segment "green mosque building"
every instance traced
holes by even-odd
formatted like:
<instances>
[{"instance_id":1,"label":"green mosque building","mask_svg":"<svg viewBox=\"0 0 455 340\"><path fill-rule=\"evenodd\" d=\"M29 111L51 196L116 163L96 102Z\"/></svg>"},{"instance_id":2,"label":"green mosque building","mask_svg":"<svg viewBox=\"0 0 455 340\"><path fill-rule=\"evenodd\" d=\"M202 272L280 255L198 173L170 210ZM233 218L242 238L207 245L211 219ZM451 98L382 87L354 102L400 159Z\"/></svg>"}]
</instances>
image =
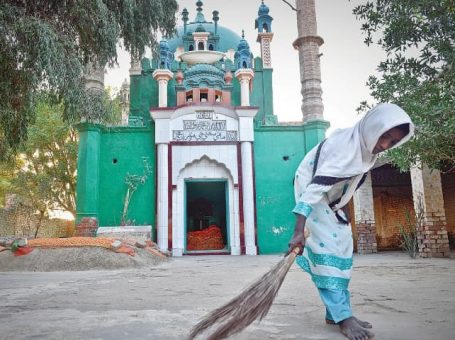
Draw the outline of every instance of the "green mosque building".
<instances>
[{"instance_id":1,"label":"green mosque building","mask_svg":"<svg viewBox=\"0 0 455 340\"><path fill-rule=\"evenodd\" d=\"M213 11L211 20L204 14L202 1L197 1L195 17L192 21L186 8L181 13L183 23L174 37L159 43L159 56L131 64L129 85L125 100L129 105L124 125L115 126L87 123L79 125L80 141L78 160L77 205L77 222L85 218L96 219L99 228L125 225L150 228L152 240L163 250L168 250L175 256L198 253L242 255L268 254L285 251L293 229L294 217L291 212L294 206L293 179L295 170L304 155L324 137L328 124L323 120L318 52L322 39L317 35L315 17L299 27L299 38L293 43L305 65L301 72L303 102L301 122L279 122L273 108L272 18L266 3L260 2L255 23L261 56L253 56L246 38L221 25L218 11Z\"/></svg>"}]
</instances>

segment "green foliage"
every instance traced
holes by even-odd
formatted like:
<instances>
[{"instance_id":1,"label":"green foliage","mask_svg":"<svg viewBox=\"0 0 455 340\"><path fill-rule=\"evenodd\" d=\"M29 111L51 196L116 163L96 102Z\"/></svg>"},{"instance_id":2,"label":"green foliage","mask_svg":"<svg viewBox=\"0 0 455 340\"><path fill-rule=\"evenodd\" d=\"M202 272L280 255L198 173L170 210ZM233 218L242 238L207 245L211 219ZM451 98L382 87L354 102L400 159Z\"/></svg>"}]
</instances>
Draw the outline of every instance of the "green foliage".
<instances>
[{"instance_id":1,"label":"green foliage","mask_svg":"<svg viewBox=\"0 0 455 340\"><path fill-rule=\"evenodd\" d=\"M401 239L401 245L402 249L406 251L411 258L415 258L418 250L417 237L417 232L415 224L412 221L409 211L406 211L406 224L400 225L399 230L400 235Z\"/></svg>"},{"instance_id":2,"label":"green foliage","mask_svg":"<svg viewBox=\"0 0 455 340\"><path fill-rule=\"evenodd\" d=\"M37 115L34 124L30 125L27 140L20 149L15 161L13 174L8 191L14 193L27 200L30 205L40 212L45 213L52 209L65 210L75 214L75 195L77 154L78 140L76 130L62 120L63 104L51 105L47 102L46 97L41 97L36 106Z\"/></svg>"},{"instance_id":3,"label":"green foliage","mask_svg":"<svg viewBox=\"0 0 455 340\"><path fill-rule=\"evenodd\" d=\"M444 171L455 171L455 165L455 6L455 2L451 0L434 1L430 0L383 0L379 1L368 1L364 4L356 6L353 12L359 20L363 21L362 30L366 34L365 43L368 45L378 43L387 54L387 58L378 65L381 77L371 76L368 81L372 96L380 102L395 102L404 108L410 115L417 127L416 137L401 148L390 152L394 163L404 170L419 160L434 168Z\"/></svg>"},{"instance_id":4,"label":"green foliage","mask_svg":"<svg viewBox=\"0 0 455 340\"><path fill-rule=\"evenodd\" d=\"M406 251L411 258L416 258L418 251L418 240L417 236L418 232L422 230L424 222L424 212L422 196L417 199L417 209L415 212L414 217L409 210L405 210L406 223L399 226L399 231L401 239L401 245L402 249Z\"/></svg>"},{"instance_id":5,"label":"green foliage","mask_svg":"<svg viewBox=\"0 0 455 340\"><path fill-rule=\"evenodd\" d=\"M137 59L143 54L146 46L153 47L156 43L156 33L161 30L165 36L172 33L175 25L176 0L84 0L62 1L43 0L39 1L13 1L0 1L0 99L0 158L4 158L11 149L16 149L27 137L27 128L36 118L37 96L43 91L47 92L53 104L63 103L63 117L69 121L78 121L82 118L89 121L98 121L108 115L109 108L105 108L102 94L87 93L84 87L83 72L87 64L115 66L117 57L116 46L121 41L125 49Z\"/></svg>"},{"instance_id":6,"label":"green foliage","mask_svg":"<svg viewBox=\"0 0 455 340\"><path fill-rule=\"evenodd\" d=\"M128 211L131 200L133 195L137 190L139 185L144 185L147 179L153 172L152 166L150 164L148 158L144 157L143 160L143 165L144 167L142 175L132 175L127 173L125 177L125 183L127 186L127 190L125 194L124 202L121 221L121 225L127 225L135 222L128 219Z\"/></svg>"}]
</instances>

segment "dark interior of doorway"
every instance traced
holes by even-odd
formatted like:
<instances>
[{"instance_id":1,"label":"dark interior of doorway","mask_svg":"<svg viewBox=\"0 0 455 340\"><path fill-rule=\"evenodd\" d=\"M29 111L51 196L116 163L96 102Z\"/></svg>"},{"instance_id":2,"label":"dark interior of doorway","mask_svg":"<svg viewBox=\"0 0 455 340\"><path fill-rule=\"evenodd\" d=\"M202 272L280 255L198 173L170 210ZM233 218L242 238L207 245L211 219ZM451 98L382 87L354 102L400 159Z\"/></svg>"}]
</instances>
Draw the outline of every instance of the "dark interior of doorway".
<instances>
[{"instance_id":1,"label":"dark interior of doorway","mask_svg":"<svg viewBox=\"0 0 455 340\"><path fill-rule=\"evenodd\" d=\"M220 252L227 251L226 204L226 181L190 181L186 183L186 221L187 253L208 252Z\"/></svg>"}]
</instances>

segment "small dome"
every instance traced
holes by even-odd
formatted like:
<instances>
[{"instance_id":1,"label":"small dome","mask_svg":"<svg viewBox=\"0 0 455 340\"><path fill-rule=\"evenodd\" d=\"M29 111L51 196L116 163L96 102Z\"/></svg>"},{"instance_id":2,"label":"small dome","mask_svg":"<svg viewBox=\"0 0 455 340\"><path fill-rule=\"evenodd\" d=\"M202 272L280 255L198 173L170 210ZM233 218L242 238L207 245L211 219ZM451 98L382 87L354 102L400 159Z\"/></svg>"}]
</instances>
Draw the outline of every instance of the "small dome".
<instances>
[{"instance_id":1,"label":"small dome","mask_svg":"<svg viewBox=\"0 0 455 340\"><path fill-rule=\"evenodd\" d=\"M203 25L201 24L199 24L196 29L195 32L206 32L206 31Z\"/></svg>"},{"instance_id":2,"label":"small dome","mask_svg":"<svg viewBox=\"0 0 455 340\"><path fill-rule=\"evenodd\" d=\"M164 50L169 51L169 46L167 40L164 39L160 41L159 46L161 50Z\"/></svg>"},{"instance_id":3,"label":"small dome","mask_svg":"<svg viewBox=\"0 0 455 340\"><path fill-rule=\"evenodd\" d=\"M224 77L224 71L220 70L220 69L212 65L206 64L197 64L184 71L184 75L185 79L188 79L197 76L206 75L210 75L219 78L223 79Z\"/></svg>"},{"instance_id":4,"label":"small dome","mask_svg":"<svg viewBox=\"0 0 455 340\"><path fill-rule=\"evenodd\" d=\"M237 47L237 50L240 51L245 50L249 50L250 48L248 43L244 38L244 32L242 29L242 37Z\"/></svg>"},{"instance_id":5,"label":"small dome","mask_svg":"<svg viewBox=\"0 0 455 340\"><path fill-rule=\"evenodd\" d=\"M224 71L212 65L206 64L197 64L184 71L184 84L186 88L205 87L218 88L222 88L224 85L224 78L225 74Z\"/></svg>"},{"instance_id":6,"label":"small dome","mask_svg":"<svg viewBox=\"0 0 455 340\"><path fill-rule=\"evenodd\" d=\"M241 38L238 34L234 32L230 29L223 26L219 25L217 34L219 39L216 50L223 52L225 52L231 49L235 50ZM175 52L178 47L184 45L183 40L184 34L183 27L177 27L177 34L167 41L169 45L171 51ZM211 23L191 23L187 25L187 33L190 37L200 24L203 26L206 32L214 33L214 25Z\"/></svg>"},{"instance_id":7,"label":"small dome","mask_svg":"<svg viewBox=\"0 0 455 340\"><path fill-rule=\"evenodd\" d=\"M269 12L270 11L268 6L264 4L263 0L259 8L258 12L258 16L267 15Z\"/></svg>"}]
</instances>

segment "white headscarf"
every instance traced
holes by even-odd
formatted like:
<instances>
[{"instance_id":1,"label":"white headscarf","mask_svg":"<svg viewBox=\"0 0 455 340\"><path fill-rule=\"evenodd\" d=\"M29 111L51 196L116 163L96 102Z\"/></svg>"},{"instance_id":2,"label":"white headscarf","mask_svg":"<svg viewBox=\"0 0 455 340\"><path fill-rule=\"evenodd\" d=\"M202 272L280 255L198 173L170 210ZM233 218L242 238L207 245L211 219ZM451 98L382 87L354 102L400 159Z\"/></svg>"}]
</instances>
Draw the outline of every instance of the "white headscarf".
<instances>
[{"instance_id":1,"label":"white headscarf","mask_svg":"<svg viewBox=\"0 0 455 340\"><path fill-rule=\"evenodd\" d=\"M367 112L363 118L352 127L334 131L332 135L328 137L322 148L317 169L315 176L346 177L350 177L363 174L371 169L378 158L378 154L373 154L373 150L382 134L389 130L402 124L409 124L409 133L400 140L393 148L397 147L408 141L414 135L414 125L405 111L395 104L384 103L376 106Z\"/></svg>"},{"instance_id":2,"label":"white headscarf","mask_svg":"<svg viewBox=\"0 0 455 340\"><path fill-rule=\"evenodd\" d=\"M363 174L369 171L374 166L379 154L373 154L373 150L382 134L389 130L402 124L409 124L409 133L400 140L393 148L397 147L408 141L414 134L414 125L405 111L395 104L384 103L378 105L367 112L363 118L352 127L338 130L329 136L322 147L315 176L346 178L356 176L347 190L341 201L336 207L343 207L352 196Z\"/></svg>"}]
</instances>

